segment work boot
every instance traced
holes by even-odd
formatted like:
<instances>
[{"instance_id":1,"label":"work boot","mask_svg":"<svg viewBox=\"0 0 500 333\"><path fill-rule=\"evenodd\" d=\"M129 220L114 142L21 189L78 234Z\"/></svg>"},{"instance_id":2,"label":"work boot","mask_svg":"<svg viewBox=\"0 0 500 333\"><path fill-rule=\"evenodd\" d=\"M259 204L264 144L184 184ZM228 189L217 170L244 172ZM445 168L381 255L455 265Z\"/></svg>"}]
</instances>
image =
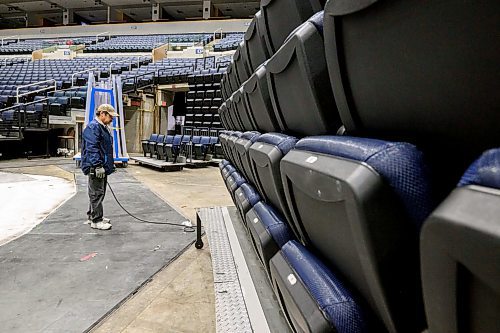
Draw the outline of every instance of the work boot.
<instances>
[{"instance_id":1,"label":"work boot","mask_svg":"<svg viewBox=\"0 0 500 333\"><path fill-rule=\"evenodd\" d=\"M108 222L101 221L96 223L92 222L90 224L91 228L101 230L107 230L111 229L112 225Z\"/></svg>"}]
</instances>

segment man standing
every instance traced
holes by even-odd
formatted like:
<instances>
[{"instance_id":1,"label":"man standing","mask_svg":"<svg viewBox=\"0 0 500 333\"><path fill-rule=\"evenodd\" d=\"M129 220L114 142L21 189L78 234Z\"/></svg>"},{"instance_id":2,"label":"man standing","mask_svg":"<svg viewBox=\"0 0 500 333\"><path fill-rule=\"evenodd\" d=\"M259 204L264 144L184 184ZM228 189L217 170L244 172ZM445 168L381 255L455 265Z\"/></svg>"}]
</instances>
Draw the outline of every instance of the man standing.
<instances>
[{"instance_id":1,"label":"man standing","mask_svg":"<svg viewBox=\"0 0 500 333\"><path fill-rule=\"evenodd\" d=\"M93 229L107 230L111 229L111 224L109 219L103 217L103 201L105 196L107 183L107 176L114 172L115 168L113 154L113 140L109 126L112 122L113 118L118 116L113 106L106 104L101 104L96 111L96 116L87 126L83 132L83 138L81 158L81 168L84 174L88 176L88 193L90 201L87 214L90 225Z\"/></svg>"}]
</instances>

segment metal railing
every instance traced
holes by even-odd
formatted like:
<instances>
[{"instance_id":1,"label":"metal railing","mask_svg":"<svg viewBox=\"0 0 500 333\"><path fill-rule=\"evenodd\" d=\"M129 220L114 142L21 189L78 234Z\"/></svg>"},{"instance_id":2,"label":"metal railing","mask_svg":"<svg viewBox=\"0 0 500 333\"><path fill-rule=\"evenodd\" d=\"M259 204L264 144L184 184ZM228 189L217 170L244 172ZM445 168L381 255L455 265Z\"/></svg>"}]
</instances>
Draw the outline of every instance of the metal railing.
<instances>
[{"instance_id":1,"label":"metal railing","mask_svg":"<svg viewBox=\"0 0 500 333\"><path fill-rule=\"evenodd\" d=\"M6 133L9 135L4 138L23 138L22 132L26 129L49 129L49 113L48 108L43 108L41 112L28 112L28 106L44 102L48 100L48 98L44 98L36 101L20 104L5 108L0 110L0 129L2 133ZM4 113L12 110L11 120L5 120ZM15 133L15 136L10 136L11 133Z\"/></svg>"},{"instance_id":2,"label":"metal railing","mask_svg":"<svg viewBox=\"0 0 500 333\"><path fill-rule=\"evenodd\" d=\"M213 41L217 40L216 39L216 34L219 30L220 31L220 35L222 40L222 35L223 31L222 28L218 28L220 29L215 30L213 34Z\"/></svg>"},{"instance_id":3,"label":"metal railing","mask_svg":"<svg viewBox=\"0 0 500 333\"><path fill-rule=\"evenodd\" d=\"M1 46L4 46L4 40L9 39L15 39L17 36L17 42L21 41L20 40L18 35L14 35L14 36L5 37L1 39Z\"/></svg>"},{"instance_id":4,"label":"metal railing","mask_svg":"<svg viewBox=\"0 0 500 333\"><path fill-rule=\"evenodd\" d=\"M76 75L92 71L97 71L98 75L98 81L100 78L100 72L98 68L97 67L93 67L95 68L86 69L78 72L72 73L71 78L71 86L74 87L74 78Z\"/></svg>"},{"instance_id":5,"label":"metal railing","mask_svg":"<svg viewBox=\"0 0 500 333\"><path fill-rule=\"evenodd\" d=\"M19 101L20 97L26 96L31 94L48 90L54 88L53 92L57 90L57 83L55 79L48 79L50 80L46 80L33 83L21 86L17 86L16 89L16 104L20 102ZM50 85L44 88L40 88L40 89L29 91L25 93L19 94L20 89L31 87L29 86L34 86L46 83L50 83L48 82L53 82L53 86Z\"/></svg>"},{"instance_id":6,"label":"metal railing","mask_svg":"<svg viewBox=\"0 0 500 333\"><path fill-rule=\"evenodd\" d=\"M103 32L96 35L96 43L100 42L99 41L99 38L98 37L105 34L108 34L110 40L111 38L111 36L109 32Z\"/></svg>"},{"instance_id":7,"label":"metal railing","mask_svg":"<svg viewBox=\"0 0 500 333\"><path fill-rule=\"evenodd\" d=\"M137 89L146 87L155 84L155 77L157 77L157 73L156 71L152 71L150 72L143 73L132 77L122 79L122 90L125 94L125 92L136 91ZM148 75L152 75L152 82L144 84L144 85L139 86L139 81L141 77L147 76ZM132 85L134 86L131 88L126 88L125 83L132 80L133 81Z\"/></svg>"}]
</instances>

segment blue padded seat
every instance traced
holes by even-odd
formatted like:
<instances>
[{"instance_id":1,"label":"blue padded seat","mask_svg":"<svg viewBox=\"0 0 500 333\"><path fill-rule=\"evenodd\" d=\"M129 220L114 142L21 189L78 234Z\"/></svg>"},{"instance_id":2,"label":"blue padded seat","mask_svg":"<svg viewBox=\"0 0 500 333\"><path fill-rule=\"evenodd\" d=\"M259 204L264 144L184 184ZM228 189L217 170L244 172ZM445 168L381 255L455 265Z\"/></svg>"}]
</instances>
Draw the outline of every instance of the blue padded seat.
<instances>
[{"instance_id":1,"label":"blue padded seat","mask_svg":"<svg viewBox=\"0 0 500 333\"><path fill-rule=\"evenodd\" d=\"M433 198L430 174L421 152L412 144L343 136L319 136L305 138L299 141L291 151L281 160L281 174L284 190L292 221L301 241L317 250L328 264L339 269L365 299L390 332L421 332L425 324L421 298L418 257L418 237L422 223L436 205Z\"/></svg>"},{"instance_id":2,"label":"blue padded seat","mask_svg":"<svg viewBox=\"0 0 500 333\"><path fill-rule=\"evenodd\" d=\"M157 154L157 148L160 143L163 143L165 136L166 135L161 134L157 135L157 136L155 141L148 141L149 149L150 156L152 159L153 155Z\"/></svg>"},{"instance_id":3,"label":"blue padded seat","mask_svg":"<svg viewBox=\"0 0 500 333\"><path fill-rule=\"evenodd\" d=\"M234 200L235 204L243 220L245 224L245 216L249 210L257 203L261 200L260 196L254 187L247 183L242 183L236 190L234 194Z\"/></svg>"},{"instance_id":4,"label":"blue padded seat","mask_svg":"<svg viewBox=\"0 0 500 333\"><path fill-rule=\"evenodd\" d=\"M423 293L429 332L498 332L500 325L500 278L500 230L499 226L500 206L500 147L487 151L470 166L461 179L458 186L432 214L426 221L423 227L420 240Z\"/></svg>"},{"instance_id":5,"label":"blue padded seat","mask_svg":"<svg viewBox=\"0 0 500 333\"><path fill-rule=\"evenodd\" d=\"M276 210L263 202L257 202L246 214L244 220L249 232L253 245L260 260L266 269L266 271L270 277L269 263L270 259L274 256L285 243L294 238L293 234L288 226L288 225Z\"/></svg>"},{"instance_id":6,"label":"blue padded seat","mask_svg":"<svg viewBox=\"0 0 500 333\"><path fill-rule=\"evenodd\" d=\"M151 134L150 138L146 140L142 140L141 142L143 150L144 157L146 157L146 154L150 154L150 147L149 143L152 142L156 142L158 137L158 134L152 133L154 134Z\"/></svg>"},{"instance_id":7,"label":"blue padded seat","mask_svg":"<svg viewBox=\"0 0 500 333\"><path fill-rule=\"evenodd\" d=\"M227 164L224 168L221 169L221 174L223 178L224 182L233 172L236 172L236 168L232 165L231 164Z\"/></svg>"},{"instance_id":8,"label":"blue padded seat","mask_svg":"<svg viewBox=\"0 0 500 333\"><path fill-rule=\"evenodd\" d=\"M249 154L249 150L252 144L259 138L261 134L255 131L250 131L242 134L234 143L235 151L236 164L244 175L247 180L253 184L255 184L255 177L252 170L250 162Z\"/></svg>"},{"instance_id":9,"label":"blue padded seat","mask_svg":"<svg viewBox=\"0 0 500 333\"><path fill-rule=\"evenodd\" d=\"M283 134L277 133L267 133L260 136L256 141L249 149L250 164L253 172L256 187L261 195L267 203L275 207L281 215L282 215L290 222L289 210L287 206L281 178L280 167L280 161L295 145L297 138Z\"/></svg>"},{"instance_id":10,"label":"blue padded seat","mask_svg":"<svg viewBox=\"0 0 500 333\"><path fill-rule=\"evenodd\" d=\"M173 142L174 136L172 135L165 135L163 141L158 143L156 150L157 154L157 158L163 160L168 161L168 159L166 149L167 146L172 144Z\"/></svg>"},{"instance_id":11,"label":"blue padded seat","mask_svg":"<svg viewBox=\"0 0 500 333\"><path fill-rule=\"evenodd\" d=\"M240 187L242 184L246 183L246 179L237 171L230 173L227 177L225 181L226 185L227 188L233 198L233 202L235 202L234 197L234 193L238 187Z\"/></svg>"},{"instance_id":12,"label":"blue padded seat","mask_svg":"<svg viewBox=\"0 0 500 333\"><path fill-rule=\"evenodd\" d=\"M222 172L222 168L223 169L230 164L231 164L228 160L224 159L220 161L219 164L219 168Z\"/></svg>"},{"instance_id":13,"label":"blue padded seat","mask_svg":"<svg viewBox=\"0 0 500 333\"><path fill-rule=\"evenodd\" d=\"M340 277L325 265L306 248L294 240L289 240L271 260L270 265L273 287L290 326L297 332L327 332L350 333L362 333L374 331L369 320L367 312L354 295L346 286Z\"/></svg>"}]
</instances>

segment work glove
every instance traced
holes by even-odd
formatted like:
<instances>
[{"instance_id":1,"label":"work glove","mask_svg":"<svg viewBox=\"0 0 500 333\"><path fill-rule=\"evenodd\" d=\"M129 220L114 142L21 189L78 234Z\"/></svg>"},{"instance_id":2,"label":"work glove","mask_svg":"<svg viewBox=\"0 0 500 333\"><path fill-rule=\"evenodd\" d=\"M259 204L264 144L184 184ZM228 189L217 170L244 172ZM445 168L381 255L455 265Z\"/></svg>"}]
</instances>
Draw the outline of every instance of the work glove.
<instances>
[{"instance_id":1,"label":"work glove","mask_svg":"<svg viewBox=\"0 0 500 333\"><path fill-rule=\"evenodd\" d=\"M105 176L105 171L103 167L97 167L95 170L95 176L100 179L104 178Z\"/></svg>"}]
</instances>

